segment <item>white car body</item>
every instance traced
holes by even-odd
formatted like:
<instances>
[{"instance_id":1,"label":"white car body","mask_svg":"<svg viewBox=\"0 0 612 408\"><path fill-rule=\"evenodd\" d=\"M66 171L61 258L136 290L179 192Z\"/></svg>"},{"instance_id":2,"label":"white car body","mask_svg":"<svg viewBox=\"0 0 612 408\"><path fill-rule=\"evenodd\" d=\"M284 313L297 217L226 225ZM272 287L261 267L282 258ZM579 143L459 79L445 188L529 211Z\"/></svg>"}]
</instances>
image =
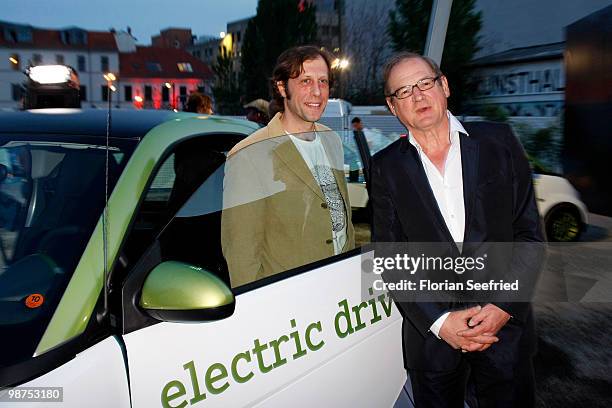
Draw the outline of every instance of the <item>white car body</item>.
<instances>
[{"instance_id":1,"label":"white car body","mask_svg":"<svg viewBox=\"0 0 612 408\"><path fill-rule=\"evenodd\" d=\"M538 208L540 215L544 217L556 206L563 204L569 204L574 206L579 211L583 224L588 224L588 210L586 206L581 200L578 191L572 186L568 180L560 176L538 174L534 174L533 179L534 186Z\"/></svg>"}]
</instances>

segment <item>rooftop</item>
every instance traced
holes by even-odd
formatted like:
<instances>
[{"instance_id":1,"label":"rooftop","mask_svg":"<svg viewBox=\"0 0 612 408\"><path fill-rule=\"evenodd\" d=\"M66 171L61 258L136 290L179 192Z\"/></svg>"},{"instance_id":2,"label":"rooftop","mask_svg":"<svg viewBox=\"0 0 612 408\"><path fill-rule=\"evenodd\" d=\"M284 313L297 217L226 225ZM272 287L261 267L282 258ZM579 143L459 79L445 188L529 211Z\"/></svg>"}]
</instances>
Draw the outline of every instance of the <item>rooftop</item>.
<instances>
[{"instance_id":1,"label":"rooftop","mask_svg":"<svg viewBox=\"0 0 612 408\"><path fill-rule=\"evenodd\" d=\"M184 50L173 48L150 47L138 46L135 53L120 53L120 78L200 78L207 79L212 78L213 74L209 66L196 58ZM182 70L178 64L188 64L189 66L182 65Z\"/></svg>"},{"instance_id":2,"label":"rooftop","mask_svg":"<svg viewBox=\"0 0 612 408\"><path fill-rule=\"evenodd\" d=\"M113 33L109 32L95 31L88 31L78 27L72 26L59 29L49 29L34 27L30 25L0 21L0 47L15 48L35 48L61 50L79 49L112 51L116 51L117 47Z\"/></svg>"},{"instance_id":3,"label":"rooftop","mask_svg":"<svg viewBox=\"0 0 612 408\"><path fill-rule=\"evenodd\" d=\"M516 48L493 54L473 60L470 65L473 67L478 67L518 62L522 62L560 58L563 56L563 52L565 48L565 42L553 43L527 47Z\"/></svg>"}]
</instances>

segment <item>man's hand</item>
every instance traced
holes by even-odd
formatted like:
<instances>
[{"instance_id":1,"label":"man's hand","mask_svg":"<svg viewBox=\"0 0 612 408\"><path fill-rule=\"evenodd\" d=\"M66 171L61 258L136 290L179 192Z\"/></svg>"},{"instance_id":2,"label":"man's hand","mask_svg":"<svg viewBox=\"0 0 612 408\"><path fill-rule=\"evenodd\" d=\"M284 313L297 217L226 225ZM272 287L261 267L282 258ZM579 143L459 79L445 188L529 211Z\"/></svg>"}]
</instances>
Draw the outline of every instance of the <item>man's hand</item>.
<instances>
[{"instance_id":1,"label":"man's hand","mask_svg":"<svg viewBox=\"0 0 612 408\"><path fill-rule=\"evenodd\" d=\"M440 329L439 334L440 338L447 342L453 349L461 349L468 352L470 348L478 349L482 348L483 350L499 340L496 336L484 332L471 336L459 336L458 333L470 330L470 326L468 326L468 321L479 315L482 309L481 306L476 306L469 309L451 312L446 319Z\"/></svg>"},{"instance_id":2,"label":"man's hand","mask_svg":"<svg viewBox=\"0 0 612 408\"><path fill-rule=\"evenodd\" d=\"M461 347L463 351L483 351L491 345L478 341L484 336L495 336L503 326L507 323L511 316L507 312L492 304L487 304L477 313L470 316L467 322L469 328L458 331L457 335L472 343Z\"/></svg>"}]
</instances>

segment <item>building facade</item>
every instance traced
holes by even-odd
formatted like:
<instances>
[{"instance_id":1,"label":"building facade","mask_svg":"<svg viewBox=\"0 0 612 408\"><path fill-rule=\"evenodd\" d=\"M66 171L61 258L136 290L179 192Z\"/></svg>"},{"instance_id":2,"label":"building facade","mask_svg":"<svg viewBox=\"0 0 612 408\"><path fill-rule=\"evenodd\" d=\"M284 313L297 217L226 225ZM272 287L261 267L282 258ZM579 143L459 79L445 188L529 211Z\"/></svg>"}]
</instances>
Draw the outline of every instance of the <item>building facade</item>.
<instances>
[{"instance_id":1,"label":"building facade","mask_svg":"<svg viewBox=\"0 0 612 408\"><path fill-rule=\"evenodd\" d=\"M79 75L81 104L82 108L104 108L108 105L109 89L105 74L112 73L118 78L115 82L116 91L109 94L114 107L160 109L182 109L189 94L195 91L211 94L212 72L207 64L195 58L181 47L191 40L191 30L169 29L162 31L158 40L165 47L139 47L130 32L118 31L101 32L89 31L76 27L54 30L43 29L30 26L5 22L0 22L0 108L20 108L26 69L30 66L58 64L68 65L74 68Z\"/></svg>"},{"instance_id":2,"label":"building facade","mask_svg":"<svg viewBox=\"0 0 612 408\"><path fill-rule=\"evenodd\" d=\"M172 109L183 110L189 94L196 91L211 95L213 75L208 65L197 59L185 50L174 48L149 47L137 46L135 52L120 53L120 70L117 85L117 91L114 95L116 105L127 108L132 107L138 109Z\"/></svg>"},{"instance_id":3,"label":"building facade","mask_svg":"<svg viewBox=\"0 0 612 408\"><path fill-rule=\"evenodd\" d=\"M25 25L6 22L0 22L0 108L20 108L22 93L22 85L26 78L24 72L29 66L38 65L61 64L70 65L78 73L81 86L82 107L98 107L104 105L107 93L107 84L103 76L107 72L119 73L119 55L113 33L89 31L76 27L72 27L56 30L43 29Z\"/></svg>"},{"instance_id":4,"label":"building facade","mask_svg":"<svg viewBox=\"0 0 612 408\"><path fill-rule=\"evenodd\" d=\"M541 117L560 116L564 108L565 78L563 54L565 46L564 42L512 49L476 59L471 64L474 69L472 75L477 87L477 95L473 100L473 111L468 113L479 114L480 107L492 105L498 106L510 116L537 116Z\"/></svg>"},{"instance_id":5,"label":"building facade","mask_svg":"<svg viewBox=\"0 0 612 408\"><path fill-rule=\"evenodd\" d=\"M194 40L191 29L187 28L167 28L160 31L160 34L151 37L152 46L162 48L170 48L185 49L193 44Z\"/></svg>"},{"instance_id":6,"label":"building facade","mask_svg":"<svg viewBox=\"0 0 612 408\"><path fill-rule=\"evenodd\" d=\"M477 85L477 96L473 99L470 114L479 114L485 105L494 105L500 107L511 116L561 117L565 104L565 37L566 27L592 13L612 4L612 0L586 0L578 2L559 2L555 0L545 0L534 2L527 0L517 0L510 2L501 2L494 0L477 0L476 11L482 12L482 28L480 32L480 50L471 64L474 68L473 77Z\"/></svg>"}]
</instances>

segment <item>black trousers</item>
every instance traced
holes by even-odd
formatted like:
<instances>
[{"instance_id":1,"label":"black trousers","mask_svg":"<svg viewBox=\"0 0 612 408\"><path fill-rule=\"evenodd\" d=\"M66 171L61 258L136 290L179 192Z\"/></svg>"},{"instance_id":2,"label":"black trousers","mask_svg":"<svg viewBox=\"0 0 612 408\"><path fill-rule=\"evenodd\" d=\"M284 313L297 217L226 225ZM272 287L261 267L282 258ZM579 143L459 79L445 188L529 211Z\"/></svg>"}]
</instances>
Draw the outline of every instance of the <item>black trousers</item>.
<instances>
[{"instance_id":1,"label":"black trousers","mask_svg":"<svg viewBox=\"0 0 612 408\"><path fill-rule=\"evenodd\" d=\"M487 408L491 407L510 408L529 408L535 406L535 381L533 369L533 351L529 349L524 349L519 338L512 339L505 336L499 342L483 352L464 353L458 367L451 371L430 371L409 369L408 373L410 377L416 408L434 407L439 408L464 408L464 400L473 408Z\"/></svg>"}]
</instances>

